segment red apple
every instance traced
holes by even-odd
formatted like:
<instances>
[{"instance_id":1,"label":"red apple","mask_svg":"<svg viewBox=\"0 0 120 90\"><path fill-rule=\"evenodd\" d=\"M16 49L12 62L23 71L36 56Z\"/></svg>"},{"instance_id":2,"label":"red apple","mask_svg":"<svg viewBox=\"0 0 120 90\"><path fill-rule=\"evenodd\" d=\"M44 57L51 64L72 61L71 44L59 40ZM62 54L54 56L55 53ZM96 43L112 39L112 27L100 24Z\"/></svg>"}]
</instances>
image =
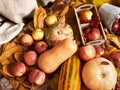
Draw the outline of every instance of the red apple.
<instances>
[{"instance_id":1,"label":"red apple","mask_svg":"<svg viewBox=\"0 0 120 90\"><path fill-rule=\"evenodd\" d=\"M35 69L31 71L29 75L29 82L33 84L40 85L42 85L45 81L45 77L46 79L45 73L37 69Z\"/></svg>"},{"instance_id":2,"label":"red apple","mask_svg":"<svg viewBox=\"0 0 120 90\"><path fill-rule=\"evenodd\" d=\"M115 66L116 67L120 67L120 52L113 52L109 55L108 59L113 62L113 63Z\"/></svg>"},{"instance_id":3,"label":"red apple","mask_svg":"<svg viewBox=\"0 0 120 90\"><path fill-rule=\"evenodd\" d=\"M84 35L88 42L89 41L96 40L100 38L101 34L100 36L100 30L97 28L92 27L88 27L83 31L84 33Z\"/></svg>"},{"instance_id":4,"label":"red apple","mask_svg":"<svg viewBox=\"0 0 120 90\"><path fill-rule=\"evenodd\" d=\"M96 52L96 57L99 57L103 55L104 54L104 50L101 46L97 45L95 47L94 45Z\"/></svg>"},{"instance_id":5,"label":"red apple","mask_svg":"<svg viewBox=\"0 0 120 90\"><path fill-rule=\"evenodd\" d=\"M12 75L17 76L22 76L26 71L26 67L24 63L22 62L15 62L17 63L12 63L8 66L8 70Z\"/></svg>"},{"instance_id":6,"label":"red apple","mask_svg":"<svg viewBox=\"0 0 120 90\"><path fill-rule=\"evenodd\" d=\"M35 51L39 54L40 54L47 50L48 48L48 44L47 43L43 41L40 41L36 43L34 49L35 47Z\"/></svg>"},{"instance_id":7,"label":"red apple","mask_svg":"<svg viewBox=\"0 0 120 90\"><path fill-rule=\"evenodd\" d=\"M21 38L21 43L25 46L31 46L33 44L33 40L32 36L28 34L24 34Z\"/></svg>"},{"instance_id":8,"label":"red apple","mask_svg":"<svg viewBox=\"0 0 120 90\"><path fill-rule=\"evenodd\" d=\"M27 65L31 65L31 66L36 64L37 62L37 53L36 52L31 50L31 51L26 52L23 57L25 62Z\"/></svg>"},{"instance_id":9,"label":"red apple","mask_svg":"<svg viewBox=\"0 0 120 90\"><path fill-rule=\"evenodd\" d=\"M120 20L116 19L113 24L112 27L112 32L115 33L118 31L120 26L119 21Z\"/></svg>"},{"instance_id":10,"label":"red apple","mask_svg":"<svg viewBox=\"0 0 120 90\"><path fill-rule=\"evenodd\" d=\"M82 46L78 48L78 54L80 58L81 59L85 61L87 61L91 59L95 58L96 54L96 51L94 46L90 45L85 45L87 46Z\"/></svg>"}]
</instances>

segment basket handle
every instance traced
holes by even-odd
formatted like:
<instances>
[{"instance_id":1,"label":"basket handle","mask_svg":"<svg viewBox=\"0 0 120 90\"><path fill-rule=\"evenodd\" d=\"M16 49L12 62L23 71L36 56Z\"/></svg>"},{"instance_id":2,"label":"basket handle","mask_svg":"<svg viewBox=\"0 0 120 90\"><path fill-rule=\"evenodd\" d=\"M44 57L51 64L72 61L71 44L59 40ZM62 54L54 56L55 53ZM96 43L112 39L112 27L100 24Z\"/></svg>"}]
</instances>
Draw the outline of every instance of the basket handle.
<instances>
[{"instance_id":1,"label":"basket handle","mask_svg":"<svg viewBox=\"0 0 120 90\"><path fill-rule=\"evenodd\" d=\"M94 5L92 4L82 4L84 5L79 5L81 6L77 7L76 11L77 9L77 12L87 9L90 9L94 7Z\"/></svg>"},{"instance_id":2,"label":"basket handle","mask_svg":"<svg viewBox=\"0 0 120 90\"><path fill-rule=\"evenodd\" d=\"M100 39L100 40L91 41L86 43L86 45L93 45L93 46L97 45L101 45L106 42L105 41L104 39Z\"/></svg>"}]
</instances>

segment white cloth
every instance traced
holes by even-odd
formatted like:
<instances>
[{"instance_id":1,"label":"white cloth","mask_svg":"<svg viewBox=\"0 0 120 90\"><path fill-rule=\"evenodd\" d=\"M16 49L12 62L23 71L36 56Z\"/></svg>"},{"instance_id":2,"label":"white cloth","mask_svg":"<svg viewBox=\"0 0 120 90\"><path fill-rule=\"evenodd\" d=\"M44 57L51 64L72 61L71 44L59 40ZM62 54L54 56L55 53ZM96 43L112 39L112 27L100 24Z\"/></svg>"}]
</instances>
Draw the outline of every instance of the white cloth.
<instances>
[{"instance_id":1,"label":"white cloth","mask_svg":"<svg viewBox=\"0 0 120 90\"><path fill-rule=\"evenodd\" d=\"M16 23L19 23L23 22L24 18L28 17L27 18L29 17L27 16L31 17L29 16L33 16L33 14L36 7L37 9L37 4L36 0L0 0L0 14L7 18L8 19Z\"/></svg>"},{"instance_id":2,"label":"white cloth","mask_svg":"<svg viewBox=\"0 0 120 90\"><path fill-rule=\"evenodd\" d=\"M16 24L12 22L9 21L5 21L5 22L1 23L0 28L0 45L1 45L8 42L13 39L13 38L19 34L22 29L24 25L24 23L20 23ZM2 19L4 21L5 19L4 18L0 18L1 22L2 22Z\"/></svg>"},{"instance_id":3,"label":"white cloth","mask_svg":"<svg viewBox=\"0 0 120 90\"><path fill-rule=\"evenodd\" d=\"M54 2L56 0L0 0L0 45L1 45L8 42L14 38L14 37L18 35L23 28L23 27L25 24L24 20L25 21L28 18L32 18L34 14L35 9L40 5L45 6L50 2Z\"/></svg>"}]
</instances>

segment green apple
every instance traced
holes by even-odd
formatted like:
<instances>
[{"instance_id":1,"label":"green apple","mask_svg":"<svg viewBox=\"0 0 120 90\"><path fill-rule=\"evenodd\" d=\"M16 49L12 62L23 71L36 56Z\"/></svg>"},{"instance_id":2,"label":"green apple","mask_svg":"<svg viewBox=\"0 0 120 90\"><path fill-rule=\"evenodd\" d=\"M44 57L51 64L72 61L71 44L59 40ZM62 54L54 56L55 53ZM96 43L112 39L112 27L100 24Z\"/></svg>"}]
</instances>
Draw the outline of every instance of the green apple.
<instances>
[{"instance_id":1,"label":"green apple","mask_svg":"<svg viewBox=\"0 0 120 90\"><path fill-rule=\"evenodd\" d=\"M32 34L33 39L37 41L40 40L42 40L44 37L44 31L40 29L37 29L33 31Z\"/></svg>"}]
</instances>

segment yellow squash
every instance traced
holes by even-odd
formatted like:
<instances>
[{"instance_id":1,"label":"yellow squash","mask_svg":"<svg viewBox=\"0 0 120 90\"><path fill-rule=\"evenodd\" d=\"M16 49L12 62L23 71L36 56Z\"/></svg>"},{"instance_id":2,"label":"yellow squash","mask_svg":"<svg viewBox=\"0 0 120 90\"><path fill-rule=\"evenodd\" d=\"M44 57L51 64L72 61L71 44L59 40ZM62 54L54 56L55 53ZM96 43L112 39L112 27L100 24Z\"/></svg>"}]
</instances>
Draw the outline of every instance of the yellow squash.
<instances>
[{"instance_id":1,"label":"yellow squash","mask_svg":"<svg viewBox=\"0 0 120 90\"><path fill-rule=\"evenodd\" d=\"M77 54L75 54L68 59L68 60L63 63L61 68L60 73L58 85L58 90L80 90L81 88L81 80L80 76L81 62Z\"/></svg>"}]
</instances>

